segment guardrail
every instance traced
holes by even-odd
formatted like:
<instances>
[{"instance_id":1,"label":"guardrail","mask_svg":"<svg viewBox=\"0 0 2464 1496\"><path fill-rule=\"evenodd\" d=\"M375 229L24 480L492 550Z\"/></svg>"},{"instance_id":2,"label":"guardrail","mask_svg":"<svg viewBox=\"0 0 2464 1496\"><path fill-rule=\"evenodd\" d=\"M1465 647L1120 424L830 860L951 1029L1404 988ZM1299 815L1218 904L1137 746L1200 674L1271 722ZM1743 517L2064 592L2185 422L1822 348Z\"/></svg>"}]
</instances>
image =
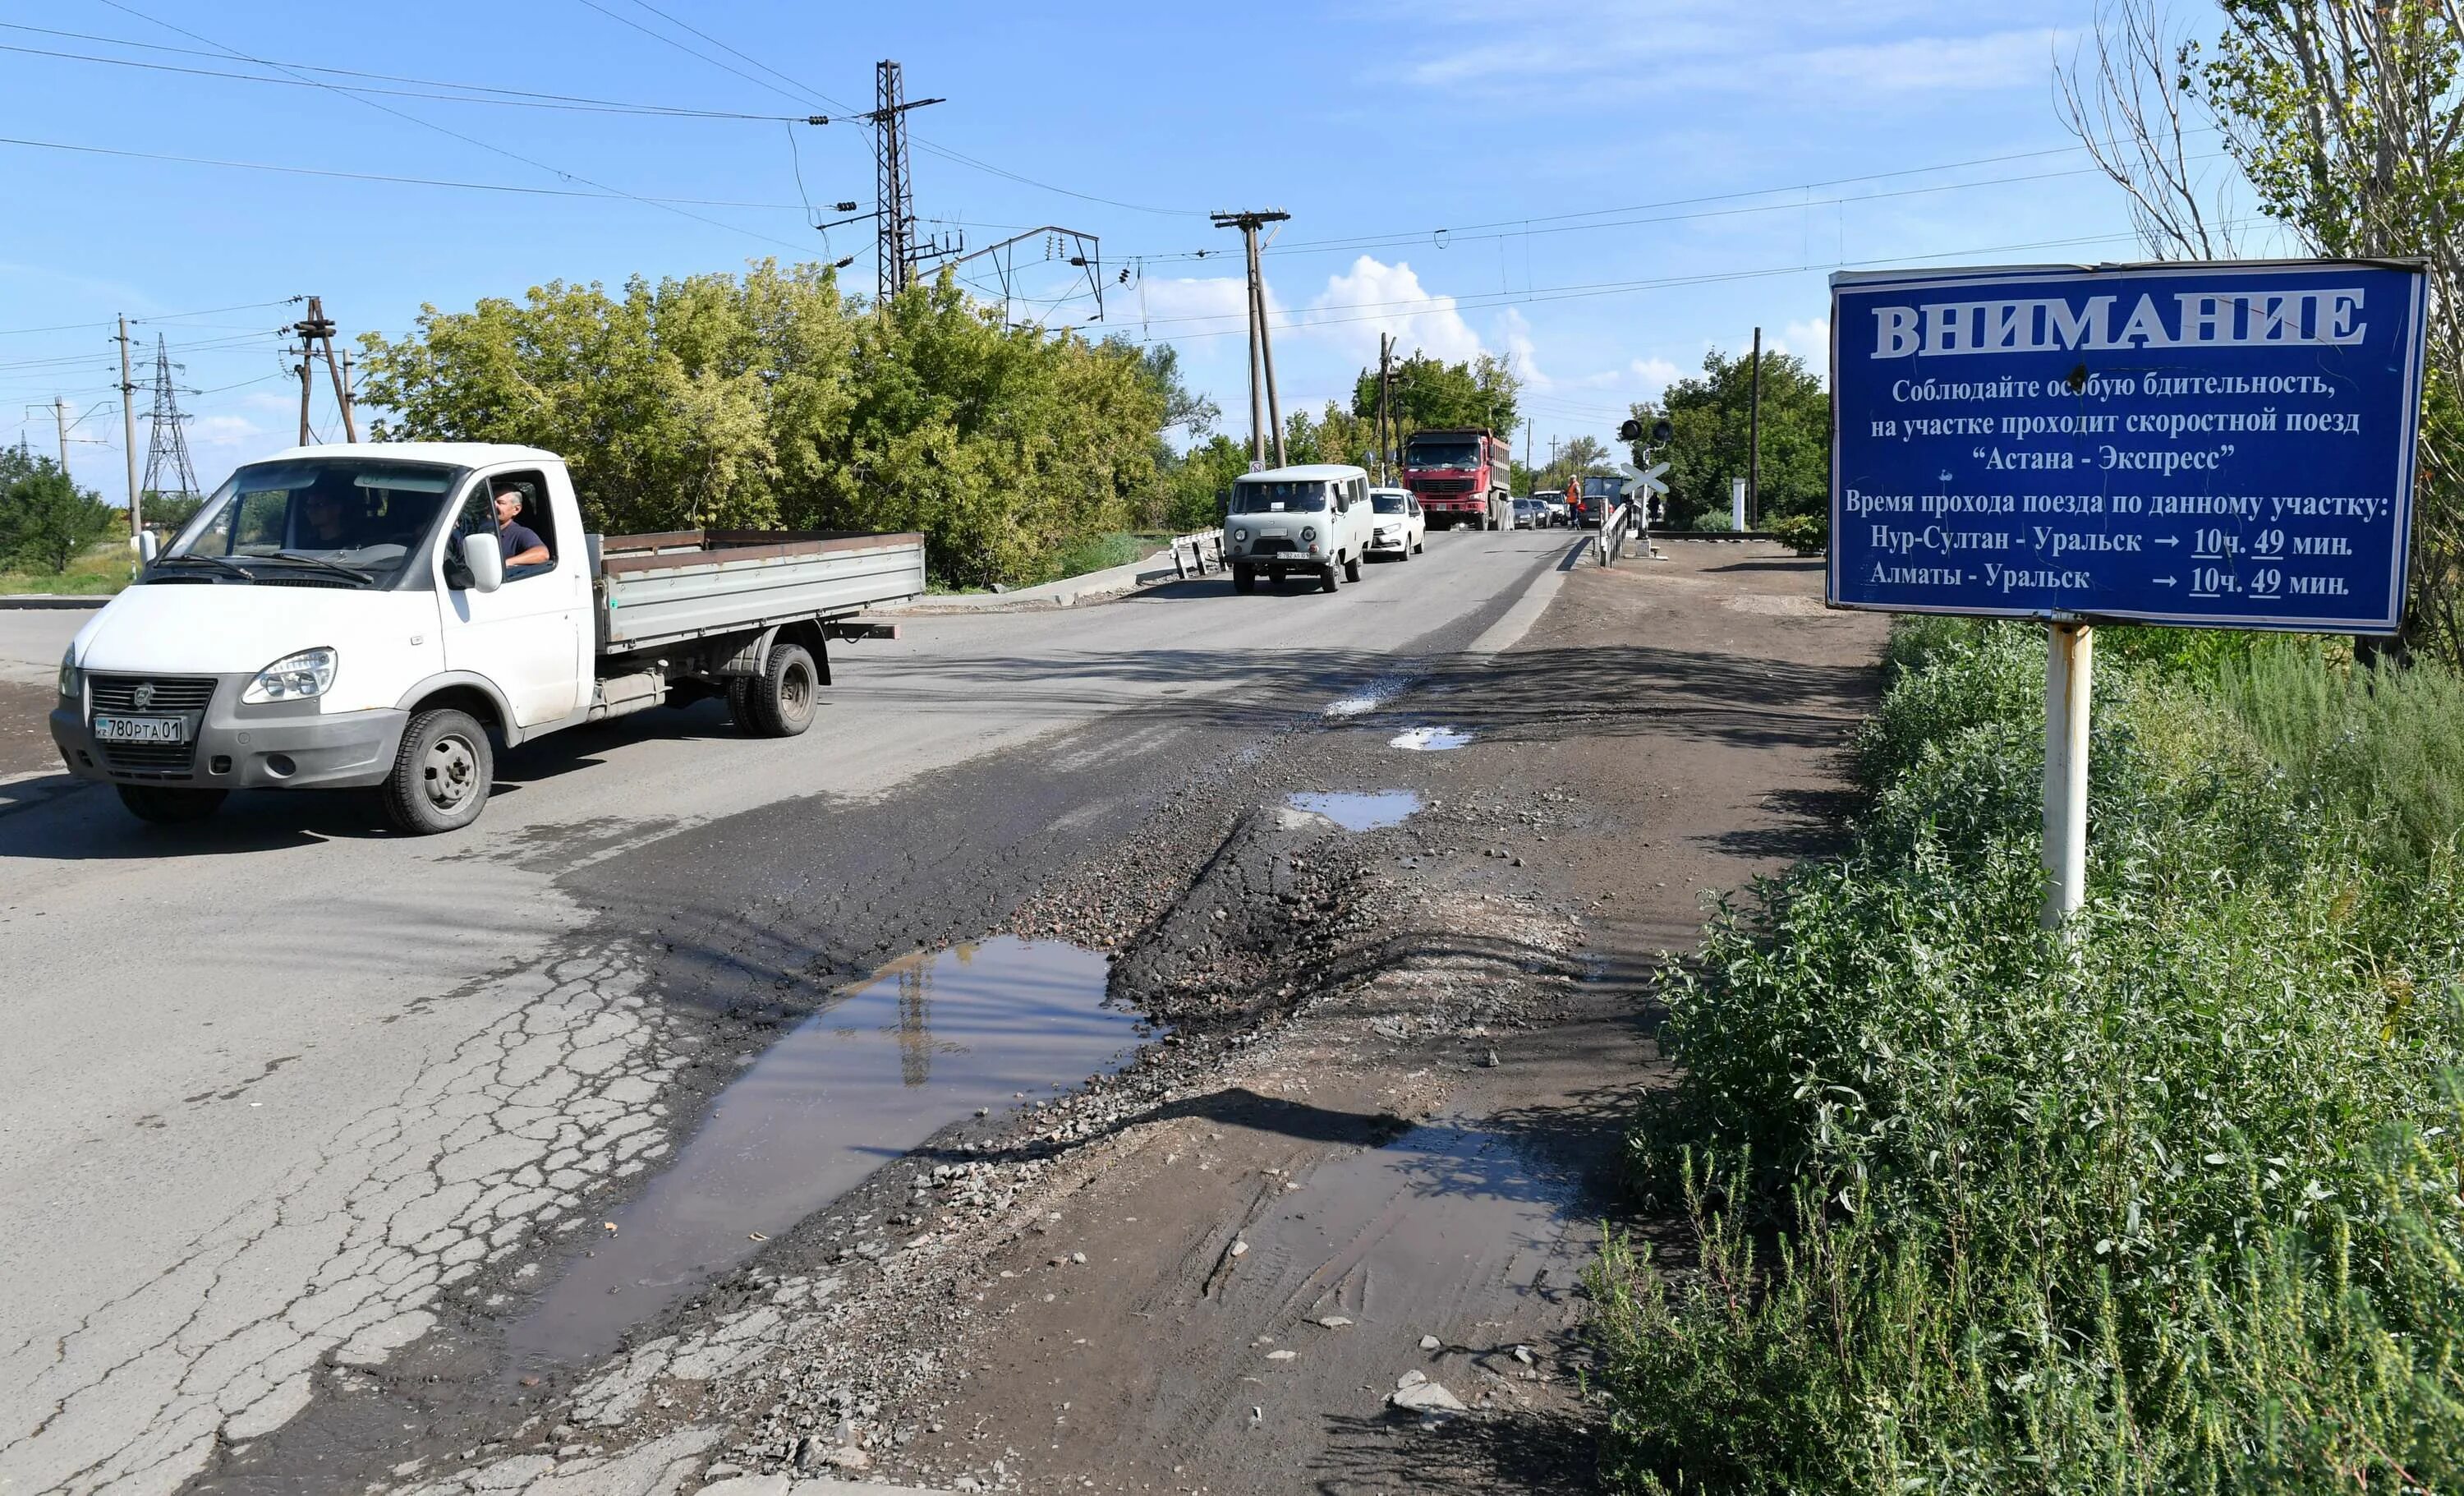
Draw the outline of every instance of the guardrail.
<instances>
[{"instance_id":1,"label":"guardrail","mask_svg":"<svg viewBox=\"0 0 2464 1496\"><path fill-rule=\"evenodd\" d=\"M1219 528L1175 537L1170 543L1174 564L1179 578L1184 581L1194 574L1201 578L1207 574L1207 554L1211 547L1216 570L1225 570L1222 531Z\"/></svg>"}]
</instances>

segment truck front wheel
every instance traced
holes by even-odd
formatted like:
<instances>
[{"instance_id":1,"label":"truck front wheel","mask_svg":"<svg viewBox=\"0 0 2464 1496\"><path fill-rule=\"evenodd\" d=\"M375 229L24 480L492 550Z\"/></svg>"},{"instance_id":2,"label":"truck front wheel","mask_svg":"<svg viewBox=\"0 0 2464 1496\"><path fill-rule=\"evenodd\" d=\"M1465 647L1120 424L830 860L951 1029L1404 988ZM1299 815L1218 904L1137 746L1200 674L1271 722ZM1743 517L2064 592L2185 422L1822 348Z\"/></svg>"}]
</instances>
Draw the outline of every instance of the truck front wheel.
<instances>
[{"instance_id":1,"label":"truck front wheel","mask_svg":"<svg viewBox=\"0 0 2464 1496\"><path fill-rule=\"evenodd\" d=\"M747 705L755 731L760 736L784 737L803 734L811 724L817 712L819 677L811 653L801 645L781 644L771 649L763 673L750 681Z\"/></svg>"},{"instance_id":2,"label":"truck front wheel","mask_svg":"<svg viewBox=\"0 0 2464 1496\"><path fill-rule=\"evenodd\" d=\"M493 780L493 748L484 727L471 715L455 709L434 709L414 713L406 727L393 769L379 791L388 819L399 830L411 835L438 834L474 822L487 803Z\"/></svg>"},{"instance_id":3,"label":"truck front wheel","mask_svg":"<svg viewBox=\"0 0 2464 1496\"><path fill-rule=\"evenodd\" d=\"M213 815L227 797L227 791L216 789L195 789L124 783L115 786L125 808L139 819L157 825L177 825L198 821Z\"/></svg>"}]
</instances>

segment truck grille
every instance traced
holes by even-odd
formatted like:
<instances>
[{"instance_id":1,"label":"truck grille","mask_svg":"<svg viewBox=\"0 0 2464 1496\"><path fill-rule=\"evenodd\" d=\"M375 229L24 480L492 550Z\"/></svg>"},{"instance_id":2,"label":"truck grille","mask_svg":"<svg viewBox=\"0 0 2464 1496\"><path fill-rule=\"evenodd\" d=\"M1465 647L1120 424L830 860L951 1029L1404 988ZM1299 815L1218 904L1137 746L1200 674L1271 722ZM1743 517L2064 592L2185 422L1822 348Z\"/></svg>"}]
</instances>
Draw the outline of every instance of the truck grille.
<instances>
[{"instance_id":1,"label":"truck grille","mask_svg":"<svg viewBox=\"0 0 2464 1496\"><path fill-rule=\"evenodd\" d=\"M1469 478L1436 478L1417 480L1416 491L1424 495L1439 494L1467 494L1473 491L1476 480Z\"/></svg>"},{"instance_id":2,"label":"truck grille","mask_svg":"<svg viewBox=\"0 0 2464 1496\"><path fill-rule=\"evenodd\" d=\"M1297 543L1287 536L1262 536L1255 540L1251 547L1253 554L1285 554L1298 551Z\"/></svg>"},{"instance_id":3,"label":"truck grille","mask_svg":"<svg viewBox=\"0 0 2464 1496\"><path fill-rule=\"evenodd\" d=\"M105 712L172 714L204 711L210 702L217 682L211 677L144 677L97 674L88 677L94 710ZM136 699L141 686L153 688L143 705Z\"/></svg>"},{"instance_id":4,"label":"truck grille","mask_svg":"<svg viewBox=\"0 0 2464 1496\"><path fill-rule=\"evenodd\" d=\"M201 715L210 703L217 683L212 677L146 677L93 674L88 679L93 710L99 712ZM196 723L191 723L190 742L176 744L151 743L97 743L106 768L119 777L150 780L186 780L193 777ZM141 687L152 687L142 706L138 700Z\"/></svg>"}]
</instances>

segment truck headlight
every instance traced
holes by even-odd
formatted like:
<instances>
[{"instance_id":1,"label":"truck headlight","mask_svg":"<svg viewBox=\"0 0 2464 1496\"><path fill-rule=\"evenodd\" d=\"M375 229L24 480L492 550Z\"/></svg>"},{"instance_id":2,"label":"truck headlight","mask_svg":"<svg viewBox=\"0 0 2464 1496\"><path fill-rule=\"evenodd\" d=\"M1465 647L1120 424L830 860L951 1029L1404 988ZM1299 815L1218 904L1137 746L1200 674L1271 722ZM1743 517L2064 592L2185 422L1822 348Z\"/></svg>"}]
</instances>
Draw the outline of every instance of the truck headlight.
<instances>
[{"instance_id":1,"label":"truck headlight","mask_svg":"<svg viewBox=\"0 0 2464 1496\"><path fill-rule=\"evenodd\" d=\"M64 653L58 670L57 690L59 697L72 700L82 699L82 672L77 661L74 644Z\"/></svg>"},{"instance_id":2,"label":"truck headlight","mask_svg":"<svg viewBox=\"0 0 2464 1496\"><path fill-rule=\"evenodd\" d=\"M1245 528L1236 527L1232 533L1232 538L1236 543L1245 543L1248 539L1248 533Z\"/></svg>"},{"instance_id":3,"label":"truck headlight","mask_svg":"<svg viewBox=\"0 0 2464 1496\"><path fill-rule=\"evenodd\" d=\"M1318 536L1313 526L1304 526L1301 532L1301 537L1304 541L1314 541Z\"/></svg>"},{"instance_id":4,"label":"truck headlight","mask_svg":"<svg viewBox=\"0 0 2464 1496\"><path fill-rule=\"evenodd\" d=\"M336 675L338 652L331 648L318 648L291 654L262 669L242 694L242 703L260 704L315 697L328 691Z\"/></svg>"}]
</instances>

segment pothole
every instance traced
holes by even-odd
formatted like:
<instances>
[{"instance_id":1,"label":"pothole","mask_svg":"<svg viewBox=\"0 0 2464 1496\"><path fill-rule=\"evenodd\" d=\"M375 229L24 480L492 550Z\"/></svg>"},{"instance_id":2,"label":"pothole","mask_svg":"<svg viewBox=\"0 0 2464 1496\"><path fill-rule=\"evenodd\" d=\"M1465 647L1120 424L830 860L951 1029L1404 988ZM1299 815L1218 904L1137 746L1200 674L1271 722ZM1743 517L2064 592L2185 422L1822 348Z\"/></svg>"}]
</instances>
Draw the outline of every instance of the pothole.
<instances>
[{"instance_id":1,"label":"pothole","mask_svg":"<svg viewBox=\"0 0 2464 1496\"><path fill-rule=\"evenodd\" d=\"M1322 817L1350 831L1362 831L1397 825L1422 807L1421 797L1414 790L1393 790L1375 792L1298 792L1288 796L1288 804L1295 810Z\"/></svg>"},{"instance_id":2,"label":"pothole","mask_svg":"<svg viewBox=\"0 0 2464 1496\"><path fill-rule=\"evenodd\" d=\"M782 1234L891 1160L979 1108L1014 1106L1018 1094L1066 1087L1118 1068L1153 1030L1141 1018L1104 1006L1109 969L1102 953L1061 942L1029 942L1004 936L895 961L775 1043L718 1095L698 1130L640 1195L594 1227L591 1255L575 1260L508 1336L517 1365L574 1361L614 1350L623 1332L757 1253L763 1239Z\"/></svg>"},{"instance_id":3,"label":"pothole","mask_svg":"<svg viewBox=\"0 0 2464 1496\"><path fill-rule=\"evenodd\" d=\"M1448 726L1423 726L1408 729L1390 739L1390 747L1414 751L1443 751L1465 746L1471 739L1471 733Z\"/></svg>"}]
</instances>

